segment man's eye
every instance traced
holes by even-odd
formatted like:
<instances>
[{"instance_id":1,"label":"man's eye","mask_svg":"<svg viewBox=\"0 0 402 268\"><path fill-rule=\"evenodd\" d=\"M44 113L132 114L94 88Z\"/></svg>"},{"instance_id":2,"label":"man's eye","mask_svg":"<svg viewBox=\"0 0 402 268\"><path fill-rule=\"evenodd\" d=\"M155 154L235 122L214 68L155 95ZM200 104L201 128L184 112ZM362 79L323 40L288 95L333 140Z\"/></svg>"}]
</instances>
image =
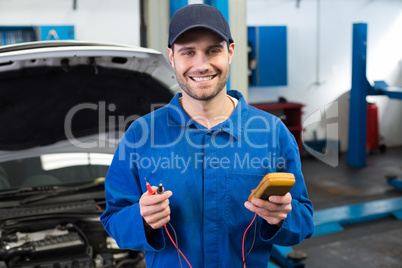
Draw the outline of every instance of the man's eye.
<instances>
[{"instance_id":1,"label":"man's eye","mask_svg":"<svg viewBox=\"0 0 402 268\"><path fill-rule=\"evenodd\" d=\"M182 53L184 54L182 55L189 56L195 54L191 51L186 51Z\"/></svg>"},{"instance_id":2,"label":"man's eye","mask_svg":"<svg viewBox=\"0 0 402 268\"><path fill-rule=\"evenodd\" d=\"M212 49L208 52L211 54L219 53L221 51L218 49Z\"/></svg>"}]
</instances>

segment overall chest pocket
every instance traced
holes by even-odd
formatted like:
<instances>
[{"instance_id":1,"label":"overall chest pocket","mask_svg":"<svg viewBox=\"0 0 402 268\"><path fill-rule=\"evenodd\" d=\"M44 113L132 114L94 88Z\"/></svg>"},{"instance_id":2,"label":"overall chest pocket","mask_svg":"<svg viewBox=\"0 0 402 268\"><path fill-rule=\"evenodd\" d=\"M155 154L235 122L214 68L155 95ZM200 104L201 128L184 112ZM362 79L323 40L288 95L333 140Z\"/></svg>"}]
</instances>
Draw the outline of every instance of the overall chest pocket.
<instances>
[{"instance_id":1,"label":"overall chest pocket","mask_svg":"<svg viewBox=\"0 0 402 268\"><path fill-rule=\"evenodd\" d=\"M244 207L244 202L247 201L252 189L256 188L261 180L263 179L264 175L235 174L227 174L225 177L225 188L224 213L225 222L229 229L245 229L250 224L255 214Z\"/></svg>"}]
</instances>

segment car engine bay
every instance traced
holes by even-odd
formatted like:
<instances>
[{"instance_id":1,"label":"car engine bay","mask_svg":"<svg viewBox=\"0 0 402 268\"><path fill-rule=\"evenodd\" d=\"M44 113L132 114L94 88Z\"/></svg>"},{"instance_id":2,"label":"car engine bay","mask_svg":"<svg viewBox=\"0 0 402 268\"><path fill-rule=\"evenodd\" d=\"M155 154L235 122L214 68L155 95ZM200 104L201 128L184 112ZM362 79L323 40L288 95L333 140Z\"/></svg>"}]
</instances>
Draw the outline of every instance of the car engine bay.
<instances>
[{"instance_id":1,"label":"car engine bay","mask_svg":"<svg viewBox=\"0 0 402 268\"><path fill-rule=\"evenodd\" d=\"M0 256L0 267L50 267L96 267L137 267L143 258L143 253L119 249L114 240L106 234L99 220L100 207L92 200L34 206L25 206L21 208L0 208L1 235Z\"/></svg>"},{"instance_id":2,"label":"car engine bay","mask_svg":"<svg viewBox=\"0 0 402 268\"><path fill-rule=\"evenodd\" d=\"M110 154L68 153L61 154L48 154L25 159L17 159L0 163L0 175L3 181L0 191L0 268L28 267L37 268L76 268L80 267L91 268L126 268L145 267L143 252L120 249L114 240L105 231L99 217L105 209L104 190L104 181L110 159ZM101 159L106 162L100 164L94 164ZM74 164L70 160L75 160Z\"/></svg>"}]
</instances>

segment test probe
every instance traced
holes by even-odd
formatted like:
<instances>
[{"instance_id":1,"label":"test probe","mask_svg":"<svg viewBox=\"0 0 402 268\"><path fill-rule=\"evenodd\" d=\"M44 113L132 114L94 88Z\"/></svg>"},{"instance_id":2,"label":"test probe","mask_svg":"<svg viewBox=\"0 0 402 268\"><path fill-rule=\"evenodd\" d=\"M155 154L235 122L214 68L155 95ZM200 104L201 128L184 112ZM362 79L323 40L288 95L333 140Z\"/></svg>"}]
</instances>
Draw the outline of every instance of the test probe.
<instances>
[{"instance_id":1,"label":"test probe","mask_svg":"<svg viewBox=\"0 0 402 268\"><path fill-rule=\"evenodd\" d=\"M268 200L269 196L273 195L277 195L282 196L289 192L292 188L295 183L295 179L294 174L282 172L268 173L260 182L254 191L253 190L248 199L251 203L252 198L257 198L261 199ZM251 247L245 257L244 254L244 247L245 237L248 230L253 224L257 217L257 213L255 213L254 218L246 229L243 235L242 246L242 256L243 260L242 267L246 268L246 260L253 248L255 242L257 229L257 223L255 223L254 232L254 236L253 241ZM164 227L171 241L178 251L178 255L181 267L183 267L181 261L180 254L183 256L190 268L192 267L187 259L184 255L180 250L178 246L178 241L175 230L172 225L168 222L174 233L176 243L172 240L165 223ZM152 188L145 178L148 195L163 194L164 192L163 186L161 180L156 191L156 193Z\"/></svg>"},{"instance_id":2,"label":"test probe","mask_svg":"<svg viewBox=\"0 0 402 268\"><path fill-rule=\"evenodd\" d=\"M177 250L178 252L178 256L181 268L182 266L183 268L180 256L180 253L186 261L190 268L192 268L192 267L187 259L181 251L178 246L178 241L177 237L176 232L173 226L168 222L169 225L172 229L175 237L176 243L175 243L170 234L165 223L164 227L166 232L171 241ZM165 193L164 192L163 186L161 180L155 193L151 186L145 178L148 195L161 194Z\"/></svg>"}]
</instances>

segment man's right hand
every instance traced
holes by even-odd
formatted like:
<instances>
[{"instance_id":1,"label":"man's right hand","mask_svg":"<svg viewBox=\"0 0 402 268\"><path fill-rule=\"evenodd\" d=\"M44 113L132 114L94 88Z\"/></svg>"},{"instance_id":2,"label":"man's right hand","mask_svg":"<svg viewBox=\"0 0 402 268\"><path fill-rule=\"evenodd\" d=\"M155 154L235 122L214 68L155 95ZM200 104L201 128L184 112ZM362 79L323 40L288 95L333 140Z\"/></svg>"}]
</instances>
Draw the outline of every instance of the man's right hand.
<instances>
[{"instance_id":1,"label":"man's right hand","mask_svg":"<svg viewBox=\"0 0 402 268\"><path fill-rule=\"evenodd\" d=\"M170 221L170 214L169 199L172 195L172 191L166 191L160 194L149 195L147 191L142 195L139 201L140 212L144 220L145 227L145 230L149 225L153 229L158 229L162 227ZM156 191L157 187L152 185L153 190Z\"/></svg>"}]
</instances>

